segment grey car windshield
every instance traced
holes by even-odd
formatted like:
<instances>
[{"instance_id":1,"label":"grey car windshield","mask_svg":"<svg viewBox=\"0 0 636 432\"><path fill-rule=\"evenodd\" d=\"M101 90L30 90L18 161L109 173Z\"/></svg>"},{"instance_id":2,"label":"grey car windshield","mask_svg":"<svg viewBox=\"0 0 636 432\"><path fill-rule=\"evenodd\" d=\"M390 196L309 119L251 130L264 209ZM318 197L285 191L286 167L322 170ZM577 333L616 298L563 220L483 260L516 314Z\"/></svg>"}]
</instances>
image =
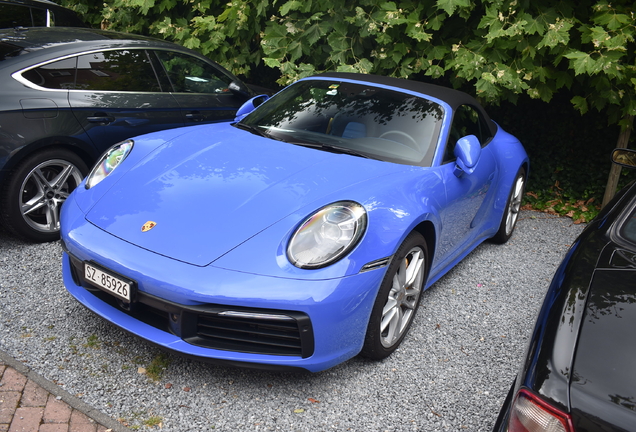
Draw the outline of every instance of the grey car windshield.
<instances>
[{"instance_id":1,"label":"grey car windshield","mask_svg":"<svg viewBox=\"0 0 636 432\"><path fill-rule=\"evenodd\" d=\"M634 208L630 216L626 219L624 223L620 229L620 233L623 238L628 240L636 244L636 208Z\"/></svg>"},{"instance_id":2,"label":"grey car windshield","mask_svg":"<svg viewBox=\"0 0 636 432\"><path fill-rule=\"evenodd\" d=\"M324 150L346 153L408 165L430 166L438 139L444 112L442 106L435 102L410 94L366 84L324 80L305 80L292 85L272 98L240 122L242 127L249 127L256 132L274 139Z\"/></svg>"}]
</instances>

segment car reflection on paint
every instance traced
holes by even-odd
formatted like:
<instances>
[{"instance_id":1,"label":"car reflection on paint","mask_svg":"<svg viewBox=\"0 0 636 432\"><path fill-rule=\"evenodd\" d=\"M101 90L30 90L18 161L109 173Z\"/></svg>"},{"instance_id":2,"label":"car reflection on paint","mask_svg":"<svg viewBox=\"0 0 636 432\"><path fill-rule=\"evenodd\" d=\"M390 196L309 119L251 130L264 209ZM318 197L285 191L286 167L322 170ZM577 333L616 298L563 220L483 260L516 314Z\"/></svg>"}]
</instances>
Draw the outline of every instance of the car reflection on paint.
<instances>
[{"instance_id":1,"label":"car reflection on paint","mask_svg":"<svg viewBox=\"0 0 636 432\"><path fill-rule=\"evenodd\" d=\"M588 226L574 243L557 271L549 288L532 334L527 353L494 427L494 431L523 432L530 431L585 432L636 431L636 344L633 336L636 325L636 186L633 182L618 194ZM627 167L636 167L636 151L616 149L612 156L614 162Z\"/></svg>"}]
</instances>

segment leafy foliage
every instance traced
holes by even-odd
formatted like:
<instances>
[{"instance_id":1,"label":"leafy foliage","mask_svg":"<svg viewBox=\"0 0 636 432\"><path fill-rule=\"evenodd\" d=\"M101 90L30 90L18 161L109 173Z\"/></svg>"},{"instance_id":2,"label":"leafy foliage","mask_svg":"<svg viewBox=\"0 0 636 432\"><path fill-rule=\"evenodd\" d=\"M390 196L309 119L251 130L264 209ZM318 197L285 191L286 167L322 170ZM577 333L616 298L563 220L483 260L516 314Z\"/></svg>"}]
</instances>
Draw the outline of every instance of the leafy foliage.
<instances>
[{"instance_id":1,"label":"leafy foliage","mask_svg":"<svg viewBox=\"0 0 636 432\"><path fill-rule=\"evenodd\" d=\"M354 4L333 0L230 0L105 0L66 0L66 4L81 12L92 24L110 29L159 36L214 56L220 63L239 74L249 75L255 65L263 64L280 72L279 84L287 84L299 78L322 71L352 71L402 77L425 77L447 80L456 87L473 86L475 92L486 102L515 101L521 93L548 102L558 90L565 88L575 91L571 102L582 114L593 108L607 111L611 123L617 123L628 114L636 114L636 32L633 2L622 0L610 3L605 0L562 1L542 0L360 0Z\"/></svg>"}]
</instances>

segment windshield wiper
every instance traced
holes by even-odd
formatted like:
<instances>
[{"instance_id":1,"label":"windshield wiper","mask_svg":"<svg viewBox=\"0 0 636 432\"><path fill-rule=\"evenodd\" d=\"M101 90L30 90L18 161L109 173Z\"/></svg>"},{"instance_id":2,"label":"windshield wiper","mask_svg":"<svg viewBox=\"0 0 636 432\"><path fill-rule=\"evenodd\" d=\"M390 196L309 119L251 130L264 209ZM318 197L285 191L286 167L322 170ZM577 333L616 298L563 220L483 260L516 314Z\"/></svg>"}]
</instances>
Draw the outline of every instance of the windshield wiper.
<instances>
[{"instance_id":1,"label":"windshield wiper","mask_svg":"<svg viewBox=\"0 0 636 432\"><path fill-rule=\"evenodd\" d=\"M267 131L262 129L258 126L255 126L246 124L239 122L233 124L233 127L234 126L243 130L245 130L259 136L267 138L272 138L267 132Z\"/></svg>"},{"instance_id":2,"label":"windshield wiper","mask_svg":"<svg viewBox=\"0 0 636 432\"><path fill-rule=\"evenodd\" d=\"M323 148L327 150L345 154L356 156L369 159L373 159L373 158L366 154L349 148L324 144L323 143Z\"/></svg>"},{"instance_id":3,"label":"windshield wiper","mask_svg":"<svg viewBox=\"0 0 636 432\"><path fill-rule=\"evenodd\" d=\"M374 158L364 153L348 148L324 143L317 140L307 140L303 139L303 141L286 141L292 144L328 151L334 153L338 153L351 155L369 159L374 159Z\"/></svg>"}]
</instances>

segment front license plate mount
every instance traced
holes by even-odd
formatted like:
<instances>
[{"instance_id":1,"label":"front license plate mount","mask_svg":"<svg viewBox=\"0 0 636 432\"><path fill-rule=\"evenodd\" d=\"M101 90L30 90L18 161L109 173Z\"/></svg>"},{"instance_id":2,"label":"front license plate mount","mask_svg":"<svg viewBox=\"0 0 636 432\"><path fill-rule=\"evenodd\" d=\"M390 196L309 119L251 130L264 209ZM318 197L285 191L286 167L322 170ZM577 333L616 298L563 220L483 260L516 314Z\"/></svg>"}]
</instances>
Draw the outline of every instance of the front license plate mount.
<instances>
[{"instance_id":1,"label":"front license plate mount","mask_svg":"<svg viewBox=\"0 0 636 432\"><path fill-rule=\"evenodd\" d=\"M87 282L96 287L112 295L126 303L132 303L135 297L136 283L129 279L103 267L89 261L84 263L84 277Z\"/></svg>"}]
</instances>

